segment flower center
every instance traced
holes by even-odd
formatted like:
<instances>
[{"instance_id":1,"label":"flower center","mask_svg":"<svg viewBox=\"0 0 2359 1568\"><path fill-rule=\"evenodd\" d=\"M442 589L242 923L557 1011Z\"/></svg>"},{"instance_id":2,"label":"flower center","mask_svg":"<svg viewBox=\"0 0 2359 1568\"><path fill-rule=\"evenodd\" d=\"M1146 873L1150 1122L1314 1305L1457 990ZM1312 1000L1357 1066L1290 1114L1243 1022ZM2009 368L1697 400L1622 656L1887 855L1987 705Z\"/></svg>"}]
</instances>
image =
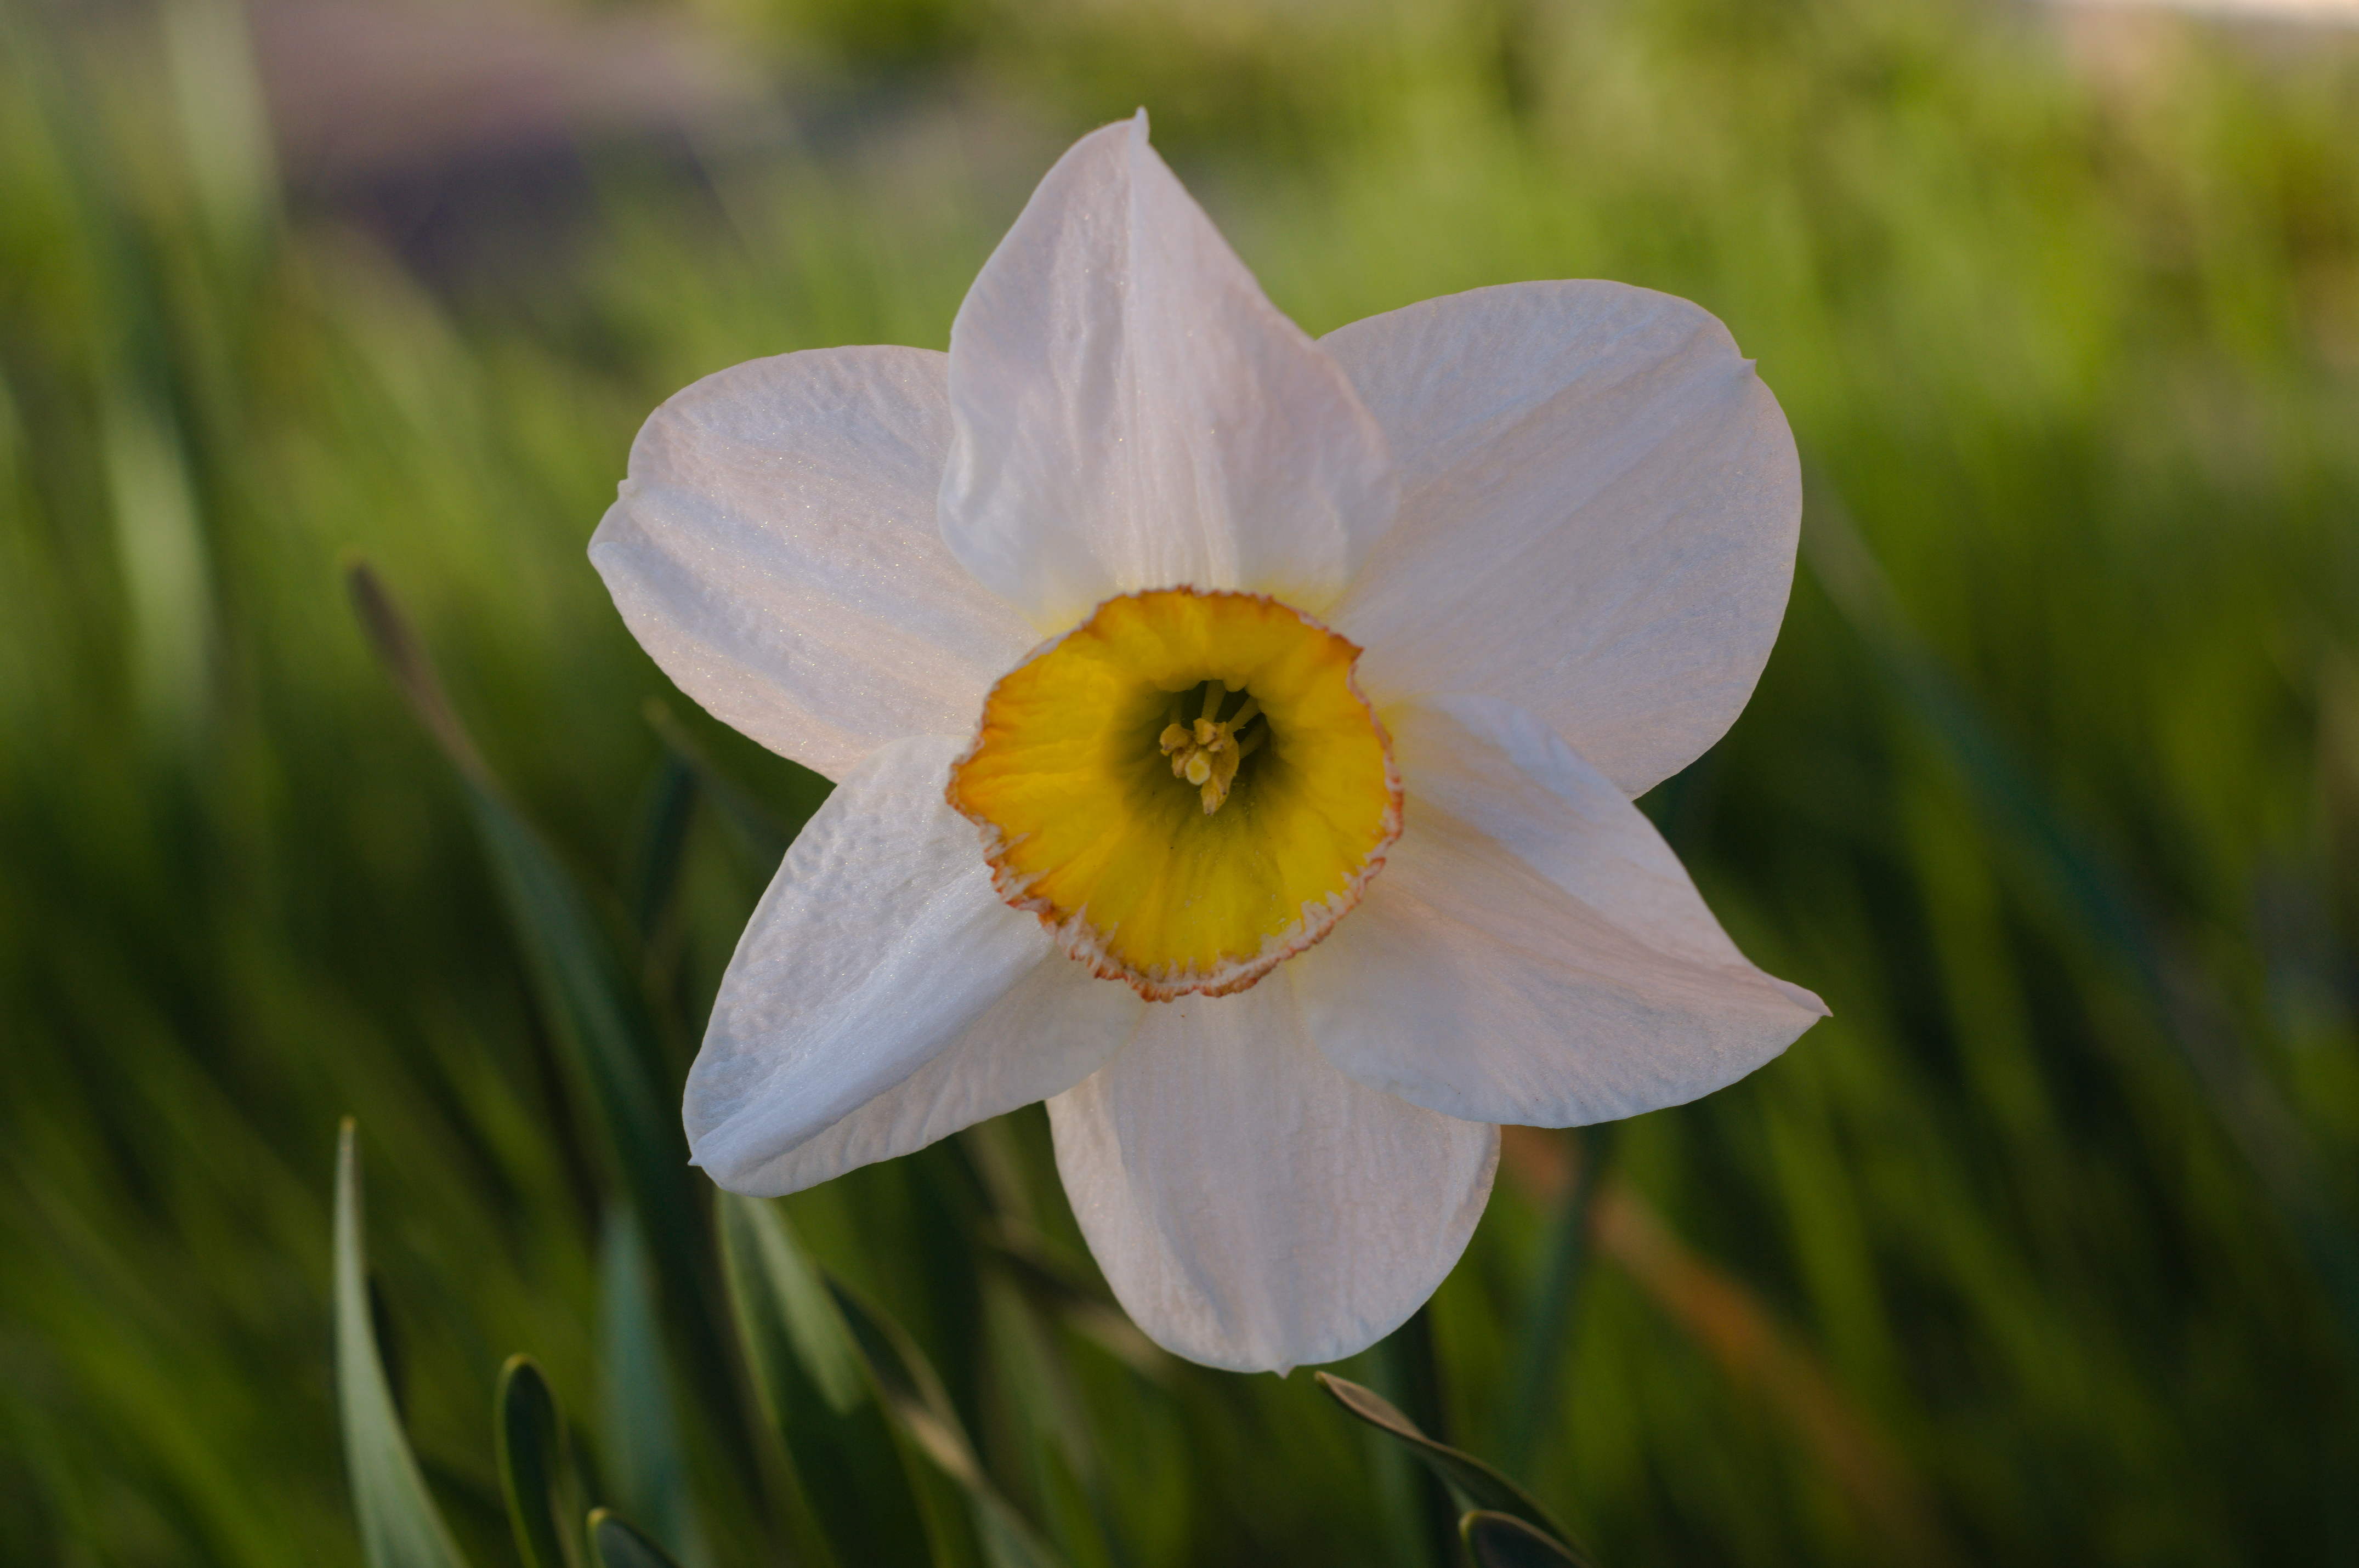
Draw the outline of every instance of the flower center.
<instances>
[{"instance_id":1,"label":"flower center","mask_svg":"<svg viewBox=\"0 0 2359 1568\"><path fill-rule=\"evenodd\" d=\"M1170 589L1107 600L1086 622L1037 651L988 694L975 743L951 771L950 802L982 827L997 888L1011 903L1039 914L1072 955L1153 999L1240 990L1324 935L1354 903L1400 827L1400 793L1384 731L1352 679L1356 646L1291 608L1256 595Z\"/></svg>"},{"instance_id":2,"label":"flower center","mask_svg":"<svg viewBox=\"0 0 2359 1568\"><path fill-rule=\"evenodd\" d=\"M1255 723L1262 717L1259 701L1247 694L1241 706L1225 719L1218 717L1229 692L1223 681L1207 680L1201 687L1201 711L1191 723L1183 721L1185 704L1173 705L1169 720L1158 738L1158 751L1169 758L1172 773L1198 789L1204 813L1219 811L1233 787L1244 759L1267 740L1267 725Z\"/></svg>"}]
</instances>

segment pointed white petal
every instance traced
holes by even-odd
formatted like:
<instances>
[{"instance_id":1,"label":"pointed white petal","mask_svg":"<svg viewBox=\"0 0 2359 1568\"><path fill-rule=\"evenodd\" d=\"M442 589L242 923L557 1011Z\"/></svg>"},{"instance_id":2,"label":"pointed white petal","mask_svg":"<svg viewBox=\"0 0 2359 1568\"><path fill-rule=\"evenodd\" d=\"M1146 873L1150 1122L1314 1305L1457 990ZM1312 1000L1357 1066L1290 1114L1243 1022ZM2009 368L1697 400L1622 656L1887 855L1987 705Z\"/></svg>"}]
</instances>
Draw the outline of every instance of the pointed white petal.
<instances>
[{"instance_id":1,"label":"pointed white petal","mask_svg":"<svg viewBox=\"0 0 2359 1568\"><path fill-rule=\"evenodd\" d=\"M633 444L628 476L592 542L590 555L634 634L679 687L732 727L830 777L841 777L876 745L912 734L969 732L988 687L1039 639L1015 609L979 586L951 557L935 527L934 506L950 438L945 355L901 347L810 351L748 362L701 379L658 407Z\"/></svg>"},{"instance_id":2,"label":"pointed white petal","mask_svg":"<svg viewBox=\"0 0 2359 1568\"><path fill-rule=\"evenodd\" d=\"M1328 619L1367 650L1358 677L1377 702L1432 692L1477 692L1506 698L1534 713L1631 796L1682 768L1721 737L1748 698L1774 642L1789 590L1801 500L1798 460L1785 416L1717 319L1685 300L1621 285L1593 281L1519 284L1438 298L1346 326L1323 340L1386 430L1401 476L1400 518Z\"/></svg>"},{"instance_id":3,"label":"pointed white petal","mask_svg":"<svg viewBox=\"0 0 2359 1568\"><path fill-rule=\"evenodd\" d=\"M1382 436L1338 366L1276 308L1148 143L1144 115L1087 135L1051 169L966 297L951 330L950 387L957 430L941 491L940 525L953 553L984 582L1024 608L1044 630L1062 630L1109 595L1174 585L1267 592L1315 613L1333 600L1367 543L1388 525L1396 496Z\"/></svg>"},{"instance_id":4,"label":"pointed white petal","mask_svg":"<svg viewBox=\"0 0 2359 1568\"><path fill-rule=\"evenodd\" d=\"M1125 983L1103 979L1059 950L1027 970L974 1023L916 1072L823 1130L745 1173L733 1189L773 1195L807 1189L853 1168L913 1152L968 1126L1062 1093L1101 1068L1130 1039L1147 1006Z\"/></svg>"},{"instance_id":5,"label":"pointed white petal","mask_svg":"<svg viewBox=\"0 0 2359 1568\"><path fill-rule=\"evenodd\" d=\"M1668 845L1616 786L1532 718L1492 698L1450 697L1404 705L1386 712L1407 797L1404 832L1361 903L1321 945L1288 964L1312 1035L1334 1064L1366 1085L1456 1117L1546 1126L1583 1125L1684 1102L1725 1086L1772 1058L1827 1011L1813 994L1755 969L1724 935Z\"/></svg>"},{"instance_id":6,"label":"pointed white petal","mask_svg":"<svg viewBox=\"0 0 2359 1568\"><path fill-rule=\"evenodd\" d=\"M1496 1128L1434 1114L1363 1087L1335 1070L1306 1039L1285 966L1248 990L1224 999L1193 996L1149 1007L1141 1031L1114 1062L1049 1104L1060 1172L1083 1234L1125 1310L1158 1343L1197 1362L1239 1370L1279 1369L1347 1357L1392 1331L1432 1292L1461 1254L1486 1202L1497 1158Z\"/></svg>"},{"instance_id":7,"label":"pointed white petal","mask_svg":"<svg viewBox=\"0 0 2359 1568\"><path fill-rule=\"evenodd\" d=\"M841 784L796 840L743 935L725 975L685 1092L684 1114L694 1161L729 1189L765 1195L791 1151L934 1062L983 1022L1054 949L1038 920L1010 908L995 892L973 825L956 814L943 797L949 765L963 741L924 736L878 748ZM935 1085L934 1099L956 1105L991 1103L1009 1077L997 1052L964 1059L982 1082ZM1080 1056L1068 1043L1051 1047L1072 1062Z\"/></svg>"}]
</instances>

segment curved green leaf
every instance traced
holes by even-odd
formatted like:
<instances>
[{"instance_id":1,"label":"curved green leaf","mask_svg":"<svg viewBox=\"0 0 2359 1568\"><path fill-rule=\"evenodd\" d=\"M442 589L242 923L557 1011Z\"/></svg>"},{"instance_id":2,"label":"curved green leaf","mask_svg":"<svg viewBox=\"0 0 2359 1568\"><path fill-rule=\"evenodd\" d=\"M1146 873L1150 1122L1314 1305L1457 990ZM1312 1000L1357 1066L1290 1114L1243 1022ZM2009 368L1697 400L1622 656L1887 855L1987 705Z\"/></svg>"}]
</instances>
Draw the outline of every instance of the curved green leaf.
<instances>
[{"instance_id":1,"label":"curved green leaf","mask_svg":"<svg viewBox=\"0 0 2359 1568\"><path fill-rule=\"evenodd\" d=\"M872 1563L923 1563L933 1556L910 1475L858 1346L815 1265L808 1258L775 1204L724 1192L719 1198L721 1249L729 1297L762 1411L784 1444L814 1525L844 1568Z\"/></svg>"},{"instance_id":2,"label":"curved green leaf","mask_svg":"<svg viewBox=\"0 0 2359 1568\"><path fill-rule=\"evenodd\" d=\"M615 1172L636 1210L648 1220L651 1239L669 1253L663 1265L695 1276L696 1195L674 1098L659 1086L654 1064L659 1055L638 1001L593 909L571 874L506 798L484 783L469 779L468 801L540 1008L586 1092L587 1106L613 1153Z\"/></svg>"},{"instance_id":3,"label":"curved green leaf","mask_svg":"<svg viewBox=\"0 0 2359 1568\"><path fill-rule=\"evenodd\" d=\"M1385 1461L1371 1477L1378 1483L1389 1515L1388 1528L1414 1537L1423 1548L1420 1561L1433 1568L1460 1568L1462 1559L1457 1521L1468 1505L1445 1478L1397 1443L1386 1448L1378 1433L1371 1433ZM1365 1365L1408 1422L1434 1441L1446 1444L1449 1431L1441 1367L1429 1304L1419 1306L1395 1330L1369 1348Z\"/></svg>"},{"instance_id":4,"label":"curved green leaf","mask_svg":"<svg viewBox=\"0 0 2359 1568\"><path fill-rule=\"evenodd\" d=\"M460 774L482 846L503 899L540 1009L564 1050L636 1206L658 1235L694 1236L694 1203L684 1138L674 1108L657 1082L658 1049L593 909L572 876L505 795L444 692L424 648L384 585L365 563L348 568L348 582L356 613L384 666L417 717Z\"/></svg>"},{"instance_id":5,"label":"curved green leaf","mask_svg":"<svg viewBox=\"0 0 2359 1568\"><path fill-rule=\"evenodd\" d=\"M1060 1568L1061 1560L996 1487L983 1468L945 1389L917 1346L897 1325L840 1281L829 1278L826 1284L886 1403L921 1451L967 1495L977 1534L994 1568Z\"/></svg>"},{"instance_id":6,"label":"curved green leaf","mask_svg":"<svg viewBox=\"0 0 2359 1568\"><path fill-rule=\"evenodd\" d=\"M655 944L675 911L699 793L695 773L679 758L666 752L642 811L640 830L624 882L631 928L643 946Z\"/></svg>"},{"instance_id":7,"label":"curved green leaf","mask_svg":"<svg viewBox=\"0 0 2359 1568\"><path fill-rule=\"evenodd\" d=\"M1479 1509L1506 1514L1529 1523L1558 1541L1571 1543L1568 1532L1513 1481L1480 1459L1433 1440L1391 1403L1369 1389L1325 1372L1315 1374L1320 1385L1352 1415L1408 1444L1412 1452Z\"/></svg>"},{"instance_id":8,"label":"curved green leaf","mask_svg":"<svg viewBox=\"0 0 2359 1568\"><path fill-rule=\"evenodd\" d=\"M1806 478L1810 522L1801 544L1812 574L1872 655L1872 665L1942 751L2000 838L2017 850L2098 949L2107 953L2138 986L2157 1024L2202 1092L2192 1102L2210 1112L2273 1200L2334 1303L2345 1338L2359 1350L2359 1249L2323 1195L2332 1190L2303 1119L2236 1032L2230 1005L2202 978L2206 966L2189 956L2182 940L2157 921L2129 873L2085 833L1995 726L1969 690L1916 629L1830 481L1814 471Z\"/></svg>"},{"instance_id":9,"label":"curved green leaf","mask_svg":"<svg viewBox=\"0 0 2359 1568\"><path fill-rule=\"evenodd\" d=\"M571 1465L556 1400L536 1363L522 1354L511 1357L502 1369L495 1399L495 1437L503 1496L524 1568L571 1568L576 1559L560 1523L571 1514L562 1498L571 1491Z\"/></svg>"},{"instance_id":10,"label":"curved green leaf","mask_svg":"<svg viewBox=\"0 0 2359 1568\"><path fill-rule=\"evenodd\" d=\"M1476 1509L1462 1516L1459 1530L1476 1568L1586 1568L1588 1560L1547 1534L1510 1514Z\"/></svg>"},{"instance_id":11,"label":"curved green leaf","mask_svg":"<svg viewBox=\"0 0 2359 1568\"><path fill-rule=\"evenodd\" d=\"M602 1227L599 1255L600 1456L607 1497L686 1555L698 1537L673 1385L665 1352L651 1261L636 1216L626 1204L610 1206Z\"/></svg>"},{"instance_id":12,"label":"curved green leaf","mask_svg":"<svg viewBox=\"0 0 2359 1568\"><path fill-rule=\"evenodd\" d=\"M706 799L717 808L718 818L731 842L751 869L766 877L774 873L794 838L832 789L828 780L789 762L800 787L795 815L782 819L718 766L660 699L649 697L642 712L663 743L669 759L687 771Z\"/></svg>"},{"instance_id":13,"label":"curved green leaf","mask_svg":"<svg viewBox=\"0 0 2359 1568\"><path fill-rule=\"evenodd\" d=\"M1057 1319L1153 1384L1169 1388L1180 1374L1180 1362L1141 1332L1112 1299L1098 1277L1056 1252L1033 1228L1003 1219L981 1238L1018 1289L1046 1314Z\"/></svg>"},{"instance_id":14,"label":"curved green leaf","mask_svg":"<svg viewBox=\"0 0 2359 1568\"><path fill-rule=\"evenodd\" d=\"M1604 1123L1564 1132L1578 1158L1571 1187L1562 1195L1544 1250L1540 1275L1523 1323L1497 1449L1501 1464L1509 1470L1523 1471L1537 1450L1549 1414L1562 1405L1560 1366L1566 1346L1572 1340L1577 1293L1586 1264L1592 1217L1601 1181L1615 1143L1615 1124Z\"/></svg>"},{"instance_id":15,"label":"curved green leaf","mask_svg":"<svg viewBox=\"0 0 2359 1568\"><path fill-rule=\"evenodd\" d=\"M687 1328L697 1391L727 1430L742 1415L741 1392L723 1347L723 1332L703 1287L713 1272L676 1099L663 1083L662 1054L637 989L624 968L594 906L572 873L505 795L446 696L420 642L372 568L355 561L346 574L356 613L389 677L460 774L479 841L497 886L540 1013L559 1045L570 1084L603 1140L611 1170L643 1223L658 1277L669 1292L676 1322ZM756 1488L760 1478L748 1462L742 1478ZM743 1444L726 1449L743 1458Z\"/></svg>"},{"instance_id":16,"label":"curved green leaf","mask_svg":"<svg viewBox=\"0 0 2359 1568\"><path fill-rule=\"evenodd\" d=\"M364 1209L354 1121L347 1117L340 1128L334 1202L333 1269L334 1339L337 1400L352 1498L364 1560L370 1568L464 1568L464 1561L435 1506L406 1438L379 1355L370 1306L363 1227Z\"/></svg>"},{"instance_id":17,"label":"curved green leaf","mask_svg":"<svg viewBox=\"0 0 2359 1568\"><path fill-rule=\"evenodd\" d=\"M593 1568L679 1568L675 1563L652 1539L610 1510L601 1508L591 1511L586 1526Z\"/></svg>"}]
</instances>

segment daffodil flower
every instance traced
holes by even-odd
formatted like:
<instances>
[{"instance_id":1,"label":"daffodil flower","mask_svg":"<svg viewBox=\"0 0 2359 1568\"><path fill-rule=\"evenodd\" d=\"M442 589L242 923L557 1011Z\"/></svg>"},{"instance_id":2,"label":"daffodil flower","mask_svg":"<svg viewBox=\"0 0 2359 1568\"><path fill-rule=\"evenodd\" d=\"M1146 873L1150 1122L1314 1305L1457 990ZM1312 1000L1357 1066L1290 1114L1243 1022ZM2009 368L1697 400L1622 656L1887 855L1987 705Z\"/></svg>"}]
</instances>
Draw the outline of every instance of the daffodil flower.
<instances>
[{"instance_id":1,"label":"daffodil flower","mask_svg":"<svg viewBox=\"0 0 2359 1568\"><path fill-rule=\"evenodd\" d=\"M1783 616L1798 533L1799 464L1782 412L1717 319L1679 298L1600 281L1513 284L1423 302L1312 340L1277 311L1154 150L1144 116L1086 135L1054 166L963 300L946 354L895 346L810 351L740 364L679 392L647 421L590 552L631 631L684 691L751 738L838 781L760 901L723 980L684 1103L694 1159L730 1190L784 1195L1042 1098L1078 1224L1125 1310L1170 1350L1221 1368L1278 1368L1343 1357L1388 1333L1432 1292L1463 1249L1491 1189L1502 1124L1581 1125L1688 1101L1759 1066L1825 1012L1817 998L1748 964L1632 799L1711 746L1747 701Z\"/></svg>"}]
</instances>

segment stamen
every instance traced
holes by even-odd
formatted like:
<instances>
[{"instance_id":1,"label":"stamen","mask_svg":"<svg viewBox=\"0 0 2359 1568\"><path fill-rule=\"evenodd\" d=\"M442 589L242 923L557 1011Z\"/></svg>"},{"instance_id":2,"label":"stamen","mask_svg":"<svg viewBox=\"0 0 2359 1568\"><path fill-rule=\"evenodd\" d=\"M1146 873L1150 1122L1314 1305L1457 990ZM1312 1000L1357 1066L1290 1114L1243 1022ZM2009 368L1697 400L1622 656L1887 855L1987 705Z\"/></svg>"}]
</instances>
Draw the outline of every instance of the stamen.
<instances>
[{"instance_id":1,"label":"stamen","mask_svg":"<svg viewBox=\"0 0 2359 1568\"><path fill-rule=\"evenodd\" d=\"M1204 697L1199 717L1190 721L1175 705L1157 740L1159 751L1169 759L1174 776L1198 788L1205 813L1217 812L1232 791L1243 759L1257 749L1268 735L1260 702L1247 692L1234 714L1224 719L1218 715L1232 689L1220 678L1203 681ZM1240 734L1248 725L1256 726L1248 733Z\"/></svg>"},{"instance_id":2,"label":"stamen","mask_svg":"<svg viewBox=\"0 0 2359 1568\"><path fill-rule=\"evenodd\" d=\"M1208 815L1217 811L1224 802L1233 785L1243 752L1239 748L1231 744L1217 753L1212 767L1210 779L1201 785L1200 795L1204 812Z\"/></svg>"}]
</instances>

